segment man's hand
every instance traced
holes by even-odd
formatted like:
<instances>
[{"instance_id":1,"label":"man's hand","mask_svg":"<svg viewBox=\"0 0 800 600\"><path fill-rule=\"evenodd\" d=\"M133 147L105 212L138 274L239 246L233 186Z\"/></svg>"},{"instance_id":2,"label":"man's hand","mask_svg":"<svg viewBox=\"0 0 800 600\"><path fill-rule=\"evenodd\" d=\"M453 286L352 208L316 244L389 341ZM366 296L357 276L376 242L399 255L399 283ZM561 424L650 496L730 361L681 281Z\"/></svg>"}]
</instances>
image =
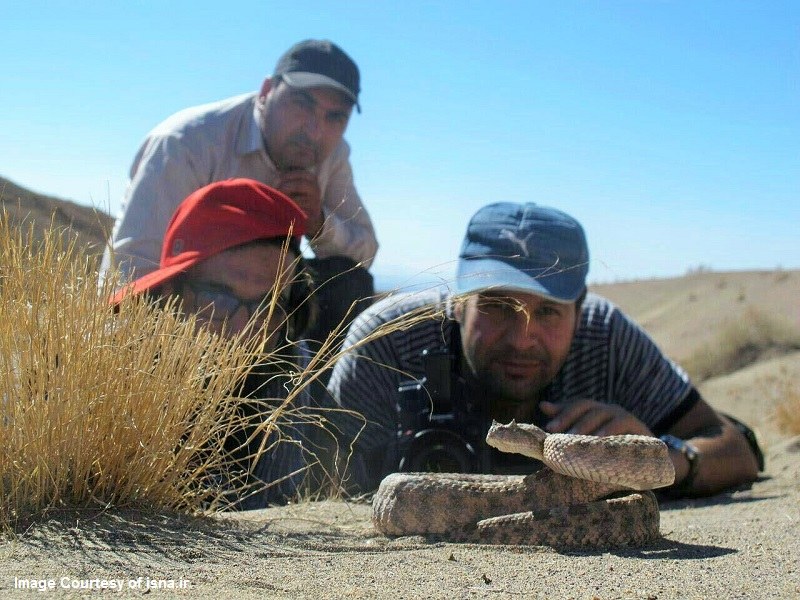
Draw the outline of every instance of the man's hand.
<instances>
[{"instance_id":1,"label":"man's hand","mask_svg":"<svg viewBox=\"0 0 800 600\"><path fill-rule=\"evenodd\" d=\"M316 175L308 170L292 170L281 173L277 189L288 196L298 204L308 216L306 237L311 238L318 234L323 225L322 204L321 193Z\"/></svg>"},{"instance_id":2,"label":"man's hand","mask_svg":"<svg viewBox=\"0 0 800 600\"><path fill-rule=\"evenodd\" d=\"M580 400L567 403L553 403L544 401L540 403L540 408L545 415L552 418L546 423L545 429L549 432L604 436L610 435L633 434L653 436L653 434L645 424L619 406L602 403L591 400Z\"/></svg>"}]
</instances>

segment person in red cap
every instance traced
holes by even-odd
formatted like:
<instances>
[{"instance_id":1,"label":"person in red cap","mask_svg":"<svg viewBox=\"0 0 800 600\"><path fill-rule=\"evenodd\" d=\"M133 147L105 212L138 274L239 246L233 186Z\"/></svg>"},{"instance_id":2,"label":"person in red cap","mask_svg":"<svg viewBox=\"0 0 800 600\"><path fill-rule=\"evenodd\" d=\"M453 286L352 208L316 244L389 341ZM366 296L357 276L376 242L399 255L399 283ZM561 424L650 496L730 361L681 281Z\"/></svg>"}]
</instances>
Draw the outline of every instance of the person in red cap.
<instances>
[{"instance_id":1,"label":"person in red cap","mask_svg":"<svg viewBox=\"0 0 800 600\"><path fill-rule=\"evenodd\" d=\"M291 289L304 279L296 267L302 263L298 241L305 231L307 219L305 213L287 196L261 183L246 179L232 179L210 184L192 193L179 205L167 227L158 268L136 279L116 292L111 301L115 305L128 295L145 293L162 298L179 295L183 311L197 314L199 321L218 333L228 336L239 334L256 319L264 317L272 294L278 290L282 299L276 303L267 327L274 328L282 322L292 325L292 332L299 340L308 324L309 298L298 298ZM291 316L303 314L302 324L284 312L292 298ZM271 335L267 350L273 349L279 340ZM250 326L249 335L258 333L259 328ZM282 250L288 239L288 252Z\"/></svg>"},{"instance_id":2,"label":"person in red cap","mask_svg":"<svg viewBox=\"0 0 800 600\"><path fill-rule=\"evenodd\" d=\"M167 227L158 268L134 280L115 293L109 301L117 307L128 295L146 295L152 299L178 298L182 314L196 314L199 323L224 336L267 334L264 348L267 353L280 348L280 364L257 365L244 382L241 394L244 399L240 412L248 424L226 440L226 448L232 452L245 485L233 503L239 509L258 508L290 498L296 493L302 477L306 465L301 443L281 443L268 455L262 455L250 477L249 460L262 441L257 437L247 442L272 402L286 397L287 365L301 370L308 360L308 350L301 341L313 315L313 301L299 248L299 240L306 230L307 218L298 205L284 194L257 181L239 178L209 184L192 193L179 205ZM305 439L313 433L301 426L283 428L281 434L296 441ZM296 396L295 407L310 407L313 401L309 392L305 390Z\"/></svg>"},{"instance_id":3,"label":"person in red cap","mask_svg":"<svg viewBox=\"0 0 800 600\"><path fill-rule=\"evenodd\" d=\"M279 58L271 76L266 78L258 91L179 111L154 128L146 137L133 162L127 191L102 263L103 272L114 266L125 281L145 275L159 267L159 254L171 215L186 196L211 182L240 177L251 178L275 188L292 198L307 215L305 234L315 257L308 262L317 285L317 302L323 310L308 338L324 343L329 332L352 317L375 292L372 277L368 271L378 247L372 221L357 192L349 158L350 148L343 137L354 106L359 110L360 74L357 65L342 49L330 41L308 39L294 45Z\"/></svg>"}]
</instances>

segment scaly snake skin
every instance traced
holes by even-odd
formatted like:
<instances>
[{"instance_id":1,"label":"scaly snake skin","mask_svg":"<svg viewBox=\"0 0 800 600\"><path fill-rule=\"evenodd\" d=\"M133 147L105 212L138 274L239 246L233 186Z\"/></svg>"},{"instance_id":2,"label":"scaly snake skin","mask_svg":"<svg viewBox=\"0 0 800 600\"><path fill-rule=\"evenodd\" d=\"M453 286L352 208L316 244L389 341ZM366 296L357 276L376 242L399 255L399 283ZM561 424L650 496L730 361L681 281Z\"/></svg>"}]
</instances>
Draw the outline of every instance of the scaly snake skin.
<instances>
[{"instance_id":1,"label":"scaly snake skin","mask_svg":"<svg viewBox=\"0 0 800 600\"><path fill-rule=\"evenodd\" d=\"M674 481L674 469L665 444L656 438L634 435L600 437L563 434L548 434L536 426L512 422L506 425L494 423L487 434L487 443L503 451L520 453L542 461L546 467L529 476L515 476L433 473L394 473L383 479L373 501L373 523L380 532L391 536L424 535L454 541L506 544L546 545L559 548L628 546L641 546L659 538L659 510L652 489L669 485Z\"/></svg>"}]
</instances>

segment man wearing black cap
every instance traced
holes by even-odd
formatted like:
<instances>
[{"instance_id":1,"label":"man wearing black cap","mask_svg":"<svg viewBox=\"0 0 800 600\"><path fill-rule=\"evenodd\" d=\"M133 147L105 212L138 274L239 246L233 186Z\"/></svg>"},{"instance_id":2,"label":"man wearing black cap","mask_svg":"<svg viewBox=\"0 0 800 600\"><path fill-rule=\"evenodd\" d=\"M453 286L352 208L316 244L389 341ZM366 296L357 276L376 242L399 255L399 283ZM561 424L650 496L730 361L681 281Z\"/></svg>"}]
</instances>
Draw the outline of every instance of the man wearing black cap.
<instances>
[{"instance_id":1,"label":"man wearing black cap","mask_svg":"<svg viewBox=\"0 0 800 600\"><path fill-rule=\"evenodd\" d=\"M589 256L584 230L575 219L558 210L533 204L497 203L480 209L469 223L459 257L454 292L442 290L388 297L366 310L353 322L344 344L345 354L335 367L328 389L339 406L353 412L337 414L336 426L355 450L350 465L350 480L363 490L374 489L385 475L396 470L527 473L539 467L533 459L494 451L484 441L491 420L532 423L553 433L596 435L635 434L660 437L669 447L677 479L670 492L676 495L707 495L754 480L759 468L759 448L744 425L715 412L703 399L684 371L662 354L647 334L610 302L586 291Z\"/></svg>"},{"instance_id":2,"label":"man wearing black cap","mask_svg":"<svg viewBox=\"0 0 800 600\"><path fill-rule=\"evenodd\" d=\"M360 75L356 64L338 46L326 40L306 40L290 48L278 61L272 76L265 79L259 91L180 111L154 128L148 135L132 163L129 188L103 260L103 270L115 264L126 280L144 275L158 267L161 245L171 215L186 196L211 182L242 176L273 186L293 199L308 214L307 237L317 259L310 263L319 285L320 323L310 337L321 341L347 312L352 302L372 295L372 277L367 273L378 247L372 222L355 188L349 157L349 147L343 137L354 105L359 110Z\"/></svg>"}]
</instances>

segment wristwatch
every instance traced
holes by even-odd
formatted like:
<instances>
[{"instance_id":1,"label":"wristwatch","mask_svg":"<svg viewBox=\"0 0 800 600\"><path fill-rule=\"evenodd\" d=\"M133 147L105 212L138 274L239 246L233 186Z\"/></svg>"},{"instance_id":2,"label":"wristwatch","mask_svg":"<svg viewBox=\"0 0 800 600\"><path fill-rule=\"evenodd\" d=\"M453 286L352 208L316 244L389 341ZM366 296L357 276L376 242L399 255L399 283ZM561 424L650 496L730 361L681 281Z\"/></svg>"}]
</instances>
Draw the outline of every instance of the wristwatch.
<instances>
[{"instance_id":1,"label":"wristwatch","mask_svg":"<svg viewBox=\"0 0 800 600\"><path fill-rule=\"evenodd\" d=\"M691 489L699 467L699 451L694 445L684 440L669 434L661 435L659 439L666 444L668 448L673 449L681 453L686 459L689 465L689 469L686 475L680 482L676 482L670 489L671 492L678 494L685 492Z\"/></svg>"}]
</instances>

